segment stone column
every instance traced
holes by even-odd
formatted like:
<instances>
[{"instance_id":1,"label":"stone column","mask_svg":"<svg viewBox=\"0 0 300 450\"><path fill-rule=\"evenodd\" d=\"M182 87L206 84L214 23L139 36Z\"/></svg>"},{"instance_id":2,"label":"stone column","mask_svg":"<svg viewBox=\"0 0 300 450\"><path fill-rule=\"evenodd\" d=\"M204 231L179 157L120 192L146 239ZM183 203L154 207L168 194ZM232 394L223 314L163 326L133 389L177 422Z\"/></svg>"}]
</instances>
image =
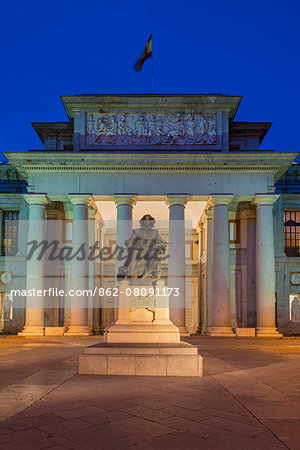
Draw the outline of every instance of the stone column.
<instances>
[{"instance_id":1,"label":"stone column","mask_svg":"<svg viewBox=\"0 0 300 450\"><path fill-rule=\"evenodd\" d=\"M99 293L99 289L101 286L101 278L103 275L101 271L101 262L98 258L96 261L90 261L90 273L92 272L94 273L91 285L94 285L97 289L98 293L93 300L93 326L94 334L101 334L103 329L102 322L101 299ZM93 239L90 239L92 245L97 241L100 249L102 248L101 244L102 240L101 235L101 230L104 224L102 219L98 211L94 215L95 222L92 222L93 225L91 227Z\"/></svg>"},{"instance_id":2,"label":"stone column","mask_svg":"<svg viewBox=\"0 0 300 450\"><path fill-rule=\"evenodd\" d=\"M261 337L281 337L276 328L275 323L275 266L274 243L273 218L273 205L280 196L271 194L256 195L253 202L256 206L257 210L256 221L256 315L257 317L256 336Z\"/></svg>"},{"instance_id":3,"label":"stone column","mask_svg":"<svg viewBox=\"0 0 300 450\"><path fill-rule=\"evenodd\" d=\"M207 328L212 326L211 320L212 314L212 291L211 287L212 271L212 209L209 205L207 206L204 213L206 217L205 236L204 246L205 248L205 262L204 275L205 279L201 298L202 304L203 318L200 330L201 334L206 334Z\"/></svg>"},{"instance_id":4,"label":"stone column","mask_svg":"<svg viewBox=\"0 0 300 450\"><path fill-rule=\"evenodd\" d=\"M133 207L136 203L136 198L134 194L115 194L114 199L117 209L117 216L116 239L116 246L123 248L125 248L125 241L130 237L132 230L132 211ZM117 256L116 254L115 269L115 273L117 278L118 271L120 266L124 265L125 260L119 261L117 260Z\"/></svg>"},{"instance_id":5,"label":"stone column","mask_svg":"<svg viewBox=\"0 0 300 450\"><path fill-rule=\"evenodd\" d=\"M132 213L133 207L136 203L136 199L135 194L115 194L114 199L117 209L116 243L116 246L126 250L125 241L128 240L132 232ZM125 317L129 314L129 309L120 306L121 300L120 296L115 303L114 314L114 320L120 320ZM124 265L125 259L121 260L121 261L117 259L119 251L117 252L115 262L115 282L119 287L119 282L117 281L117 277L120 267ZM125 295L125 302L126 304L128 299ZM126 252L124 252L123 256L126 256Z\"/></svg>"},{"instance_id":6,"label":"stone column","mask_svg":"<svg viewBox=\"0 0 300 450\"><path fill-rule=\"evenodd\" d=\"M44 305L45 269L45 258L38 259L41 248L40 246L31 256L32 245L27 247L27 257L29 258L27 262L26 285L26 292L32 291L34 295L26 297L25 325L22 331L19 335L32 336L44 336ZM27 242L36 241L37 245L45 240L45 232L46 228L45 217L45 208L49 201L46 195L42 194L24 194L24 197L28 204L28 235Z\"/></svg>"},{"instance_id":7,"label":"stone column","mask_svg":"<svg viewBox=\"0 0 300 450\"><path fill-rule=\"evenodd\" d=\"M92 333L88 325L88 306L89 298L87 294L83 295L83 291L89 290L89 263L88 259L89 245L89 207L91 200L90 195L70 195L70 200L73 205L73 217L72 240L73 254L78 253L77 257L71 259L71 286L72 294L70 297L70 324L65 334L68 335L87 336Z\"/></svg>"},{"instance_id":8,"label":"stone column","mask_svg":"<svg viewBox=\"0 0 300 450\"><path fill-rule=\"evenodd\" d=\"M58 327L58 296L49 295L49 290L44 297L44 324L46 328L46 335L47 333L47 327ZM46 240L50 243L56 239L58 235L56 230L58 221L57 220L58 210L54 208L57 206L54 202L46 211L47 230L46 231ZM47 290L50 288L57 288L56 281L57 283L56 277L57 275L56 270L58 262L56 261L50 261L46 259L44 269L47 276L46 276L44 285Z\"/></svg>"},{"instance_id":9,"label":"stone column","mask_svg":"<svg viewBox=\"0 0 300 450\"><path fill-rule=\"evenodd\" d=\"M247 250L246 273L246 287L247 296L246 294L247 301L245 314L244 321L244 327L255 328L256 320L256 213L255 209L246 209L241 212L241 216L242 224L244 228L245 236L245 241Z\"/></svg>"},{"instance_id":10,"label":"stone column","mask_svg":"<svg viewBox=\"0 0 300 450\"><path fill-rule=\"evenodd\" d=\"M168 288L178 289L179 295L177 296L174 295L175 291L169 296L170 319L179 329L181 334L187 334L185 323L185 240L185 206L188 200L188 195L169 195L166 199L166 203L169 207L169 248L168 271Z\"/></svg>"},{"instance_id":11,"label":"stone column","mask_svg":"<svg viewBox=\"0 0 300 450\"><path fill-rule=\"evenodd\" d=\"M229 256L229 239L228 216L228 206L232 200L233 195L218 195L210 198L209 202L213 208L213 220L212 227L213 231L212 260L212 299L211 324L206 331L206 335L217 336L235 336L230 323L230 279Z\"/></svg>"}]
</instances>

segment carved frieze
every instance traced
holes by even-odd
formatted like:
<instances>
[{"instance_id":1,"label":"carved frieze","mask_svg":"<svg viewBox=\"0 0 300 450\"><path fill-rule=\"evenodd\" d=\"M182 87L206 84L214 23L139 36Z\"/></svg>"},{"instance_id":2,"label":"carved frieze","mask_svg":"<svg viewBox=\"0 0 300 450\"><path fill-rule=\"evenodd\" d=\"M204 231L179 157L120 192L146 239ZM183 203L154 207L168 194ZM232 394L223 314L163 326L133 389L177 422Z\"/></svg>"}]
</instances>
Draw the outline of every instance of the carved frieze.
<instances>
[{"instance_id":1,"label":"carved frieze","mask_svg":"<svg viewBox=\"0 0 300 450\"><path fill-rule=\"evenodd\" d=\"M131 144L140 145L148 144L153 145L170 145L174 144L179 145L204 145L216 143L216 113L172 113L162 114L140 113L87 113L87 143L91 145L107 145L111 144L118 145L127 145Z\"/></svg>"}]
</instances>

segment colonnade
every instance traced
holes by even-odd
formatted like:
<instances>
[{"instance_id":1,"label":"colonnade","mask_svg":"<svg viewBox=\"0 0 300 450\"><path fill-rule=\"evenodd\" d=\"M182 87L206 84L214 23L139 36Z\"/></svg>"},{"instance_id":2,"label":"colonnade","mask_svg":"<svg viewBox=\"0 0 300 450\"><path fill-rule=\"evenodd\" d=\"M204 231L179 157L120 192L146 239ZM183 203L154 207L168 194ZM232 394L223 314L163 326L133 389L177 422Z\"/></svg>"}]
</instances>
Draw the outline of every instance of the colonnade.
<instances>
[{"instance_id":1,"label":"colonnade","mask_svg":"<svg viewBox=\"0 0 300 450\"><path fill-rule=\"evenodd\" d=\"M208 204L212 211L211 293L212 305L205 333L213 336L235 336L230 323L230 286L229 253L228 208L233 199L233 195L212 195L209 199ZM277 336L275 323L275 275L273 221L273 204L279 196L266 194L258 194L252 199L257 211L256 218L256 309L257 319L256 336ZM185 207L188 201L188 195L168 194L165 200L169 210L169 247L168 270L168 286L179 288L179 298L170 297L170 318L180 329L183 334L185 329ZM74 249L88 241L88 216L91 199L91 195L75 194L69 196L73 207L73 228L72 242ZM35 239L42 242L45 238L45 210L49 200L45 194L26 194L24 196L28 203L29 215L28 241ZM123 247L131 232L133 207L136 203L136 194L114 194L114 200L117 210L117 229L116 244ZM44 335L44 297L33 297L26 298L26 320L22 335ZM92 332L88 324L88 298L82 297L72 297L70 323L66 332L67 335L88 335ZM32 257L27 263L26 289L43 289L44 281L44 268L42 262ZM89 273L87 259L79 261L75 258L71 262L71 285L81 290L88 289ZM120 263L116 260L116 273Z\"/></svg>"},{"instance_id":2,"label":"colonnade","mask_svg":"<svg viewBox=\"0 0 300 450\"><path fill-rule=\"evenodd\" d=\"M212 195L208 203L212 211L211 250L209 256L211 260L210 273L211 277L211 304L205 331L205 335L216 336L235 336L230 321L230 270L229 245L228 207L233 199L232 195ZM251 204L256 207L256 235L255 239L256 251L256 326L255 334L259 337L279 337L275 322L275 265L273 219L273 205L279 197L275 194L256 194Z\"/></svg>"}]
</instances>

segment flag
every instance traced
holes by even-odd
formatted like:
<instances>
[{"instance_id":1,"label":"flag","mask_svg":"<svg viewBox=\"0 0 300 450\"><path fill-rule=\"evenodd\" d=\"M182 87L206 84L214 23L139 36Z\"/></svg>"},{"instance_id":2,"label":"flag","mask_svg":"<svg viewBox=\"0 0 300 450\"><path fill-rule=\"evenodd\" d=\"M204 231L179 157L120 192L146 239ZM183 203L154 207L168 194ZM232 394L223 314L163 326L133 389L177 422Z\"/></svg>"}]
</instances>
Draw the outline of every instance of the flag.
<instances>
[{"instance_id":1,"label":"flag","mask_svg":"<svg viewBox=\"0 0 300 450\"><path fill-rule=\"evenodd\" d=\"M143 52L141 56L137 62L134 67L134 69L138 71L141 70L143 64L147 58L152 57L152 32L147 42Z\"/></svg>"}]
</instances>

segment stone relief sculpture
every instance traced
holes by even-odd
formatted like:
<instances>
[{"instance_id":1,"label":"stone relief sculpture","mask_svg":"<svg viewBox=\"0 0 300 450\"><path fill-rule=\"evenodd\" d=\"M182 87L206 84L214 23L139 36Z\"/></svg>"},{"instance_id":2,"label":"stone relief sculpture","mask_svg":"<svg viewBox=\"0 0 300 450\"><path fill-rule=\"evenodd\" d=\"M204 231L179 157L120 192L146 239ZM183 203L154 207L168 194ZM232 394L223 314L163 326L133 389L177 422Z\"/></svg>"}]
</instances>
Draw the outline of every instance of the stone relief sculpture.
<instances>
[{"instance_id":1,"label":"stone relief sculpture","mask_svg":"<svg viewBox=\"0 0 300 450\"><path fill-rule=\"evenodd\" d=\"M87 130L88 134L92 134L95 133L95 125L94 116L93 114L89 114L89 117L87 123Z\"/></svg>"},{"instance_id":2,"label":"stone relief sculpture","mask_svg":"<svg viewBox=\"0 0 300 450\"><path fill-rule=\"evenodd\" d=\"M108 145L112 144L119 145L125 145L132 144L141 145L145 144L158 145L164 144L169 145L193 145L216 144L216 113L171 113L163 114L133 113L102 113L87 113L87 143L91 145Z\"/></svg>"}]
</instances>

